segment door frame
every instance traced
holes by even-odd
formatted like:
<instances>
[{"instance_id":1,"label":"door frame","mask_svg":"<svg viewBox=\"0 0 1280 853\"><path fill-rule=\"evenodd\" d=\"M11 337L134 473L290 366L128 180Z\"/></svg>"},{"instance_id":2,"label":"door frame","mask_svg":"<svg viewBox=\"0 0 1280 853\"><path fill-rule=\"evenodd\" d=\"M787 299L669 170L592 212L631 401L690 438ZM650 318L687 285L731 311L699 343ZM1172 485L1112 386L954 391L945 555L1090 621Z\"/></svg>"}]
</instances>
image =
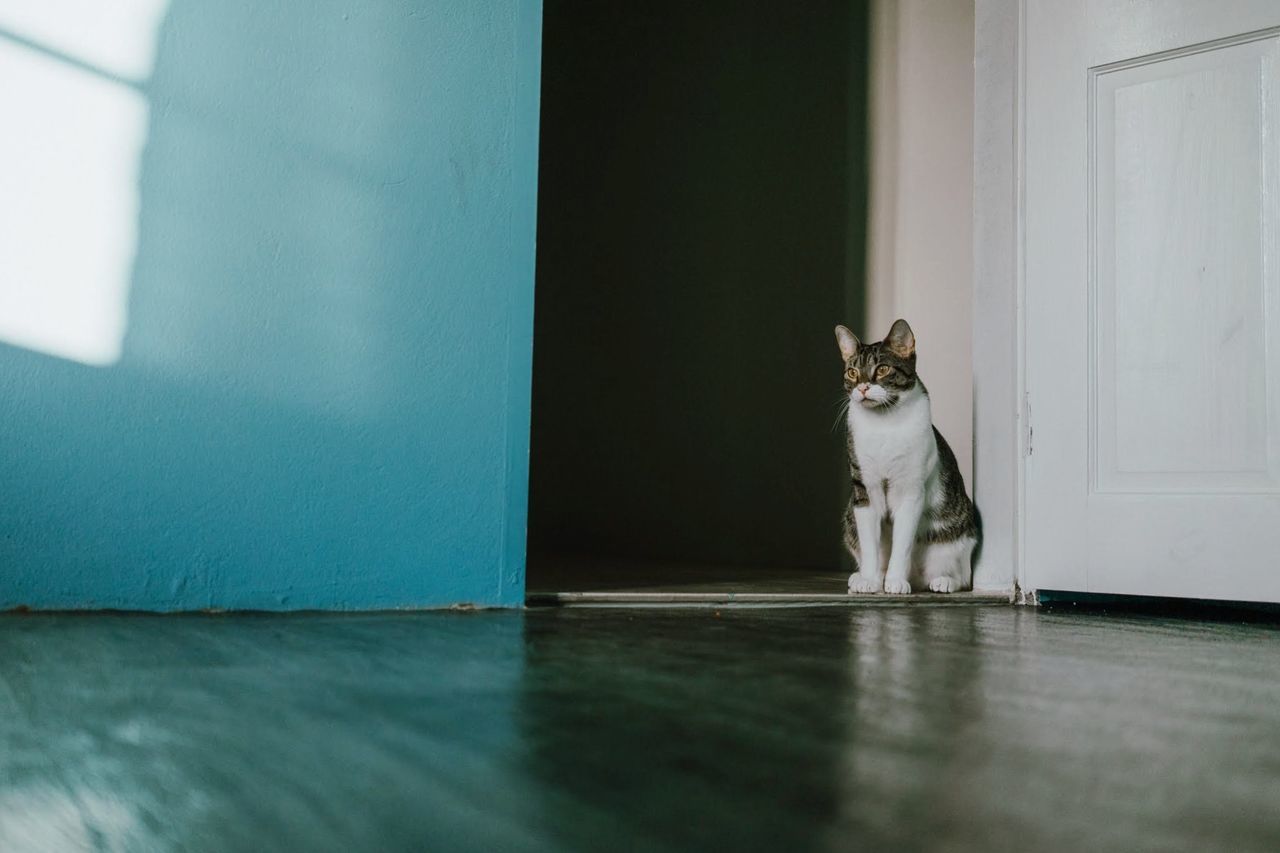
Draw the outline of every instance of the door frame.
<instances>
[{"instance_id":1,"label":"door frame","mask_svg":"<svg viewBox=\"0 0 1280 853\"><path fill-rule=\"evenodd\" d=\"M975 0L974 160L972 361L974 429L974 498L982 514L984 541L974 572L974 588L1014 587L1019 602L1036 600L1025 573L1023 523L1025 515L1025 458L1032 445L1025 377L1025 289L1023 256L1024 206L1025 0Z\"/></svg>"}]
</instances>

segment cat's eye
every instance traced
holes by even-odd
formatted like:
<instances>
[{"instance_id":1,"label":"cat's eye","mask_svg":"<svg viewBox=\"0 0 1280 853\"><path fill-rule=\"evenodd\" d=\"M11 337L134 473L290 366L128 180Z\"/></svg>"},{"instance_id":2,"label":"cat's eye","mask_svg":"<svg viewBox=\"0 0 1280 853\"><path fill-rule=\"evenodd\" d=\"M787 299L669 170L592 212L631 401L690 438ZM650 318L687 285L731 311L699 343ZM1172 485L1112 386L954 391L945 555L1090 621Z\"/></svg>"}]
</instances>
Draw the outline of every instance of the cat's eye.
<instances>
[{"instance_id":1,"label":"cat's eye","mask_svg":"<svg viewBox=\"0 0 1280 853\"><path fill-rule=\"evenodd\" d=\"M875 372L875 376L876 380L881 380L892 372L892 368L888 366L883 365L878 367Z\"/></svg>"},{"instance_id":2,"label":"cat's eye","mask_svg":"<svg viewBox=\"0 0 1280 853\"><path fill-rule=\"evenodd\" d=\"M860 371L856 368L848 368L845 374L848 379L853 382L857 382L860 377Z\"/></svg>"}]
</instances>

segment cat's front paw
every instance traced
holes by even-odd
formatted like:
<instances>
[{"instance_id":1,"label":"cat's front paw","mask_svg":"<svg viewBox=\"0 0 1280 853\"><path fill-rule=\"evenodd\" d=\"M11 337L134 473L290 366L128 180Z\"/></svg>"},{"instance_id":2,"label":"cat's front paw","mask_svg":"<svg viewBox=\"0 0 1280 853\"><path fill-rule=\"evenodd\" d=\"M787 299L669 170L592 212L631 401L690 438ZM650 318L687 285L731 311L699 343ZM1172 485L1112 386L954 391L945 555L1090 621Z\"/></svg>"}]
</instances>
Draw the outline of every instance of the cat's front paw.
<instances>
[{"instance_id":1,"label":"cat's front paw","mask_svg":"<svg viewBox=\"0 0 1280 853\"><path fill-rule=\"evenodd\" d=\"M863 594L880 593L882 586L882 579L879 577L870 577L860 572L851 574L848 580L848 589L850 594Z\"/></svg>"},{"instance_id":2,"label":"cat's front paw","mask_svg":"<svg viewBox=\"0 0 1280 853\"><path fill-rule=\"evenodd\" d=\"M951 593L959 590L960 586L959 582L955 579L947 576L933 578L929 582L929 586L930 590L936 593Z\"/></svg>"},{"instance_id":3,"label":"cat's front paw","mask_svg":"<svg viewBox=\"0 0 1280 853\"><path fill-rule=\"evenodd\" d=\"M911 593L911 587L909 583L906 579L885 579L883 585L884 592L887 594L907 594Z\"/></svg>"}]
</instances>

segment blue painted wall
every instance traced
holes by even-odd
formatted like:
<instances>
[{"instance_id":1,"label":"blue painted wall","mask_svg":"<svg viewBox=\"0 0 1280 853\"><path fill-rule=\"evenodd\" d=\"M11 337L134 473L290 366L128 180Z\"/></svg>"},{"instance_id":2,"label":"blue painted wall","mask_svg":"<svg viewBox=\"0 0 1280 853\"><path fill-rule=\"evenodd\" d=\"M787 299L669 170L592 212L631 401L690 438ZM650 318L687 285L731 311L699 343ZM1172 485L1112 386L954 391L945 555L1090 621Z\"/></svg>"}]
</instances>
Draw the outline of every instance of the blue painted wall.
<instances>
[{"instance_id":1,"label":"blue painted wall","mask_svg":"<svg viewBox=\"0 0 1280 853\"><path fill-rule=\"evenodd\" d=\"M110 367L90 367L4 345L0 356L0 608L383 608L472 603L516 605L523 595L541 9L539 0L287 0L172 0L161 28L154 73L142 88L152 107L139 187L139 232L122 357Z\"/></svg>"}]
</instances>

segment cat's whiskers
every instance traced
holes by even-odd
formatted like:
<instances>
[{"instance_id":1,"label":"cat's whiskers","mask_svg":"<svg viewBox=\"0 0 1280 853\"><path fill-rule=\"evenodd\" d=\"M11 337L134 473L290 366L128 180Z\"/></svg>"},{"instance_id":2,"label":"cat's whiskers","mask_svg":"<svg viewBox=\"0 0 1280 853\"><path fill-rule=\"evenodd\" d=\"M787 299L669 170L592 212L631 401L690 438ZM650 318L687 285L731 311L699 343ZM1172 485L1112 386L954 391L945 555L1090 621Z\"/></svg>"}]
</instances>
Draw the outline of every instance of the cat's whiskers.
<instances>
[{"instance_id":1,"label":"cat's whiskers","mask_svg":"<svg viewBox=\"0 0 1280 853\"><path fill-rule=\"evenodd\" d=\"M838 401L836 405L839 410L830 430L833 434L837 429L842 423L847 423L847 417L851 399L847 394Z\"/></svg>"}]
</instances>

